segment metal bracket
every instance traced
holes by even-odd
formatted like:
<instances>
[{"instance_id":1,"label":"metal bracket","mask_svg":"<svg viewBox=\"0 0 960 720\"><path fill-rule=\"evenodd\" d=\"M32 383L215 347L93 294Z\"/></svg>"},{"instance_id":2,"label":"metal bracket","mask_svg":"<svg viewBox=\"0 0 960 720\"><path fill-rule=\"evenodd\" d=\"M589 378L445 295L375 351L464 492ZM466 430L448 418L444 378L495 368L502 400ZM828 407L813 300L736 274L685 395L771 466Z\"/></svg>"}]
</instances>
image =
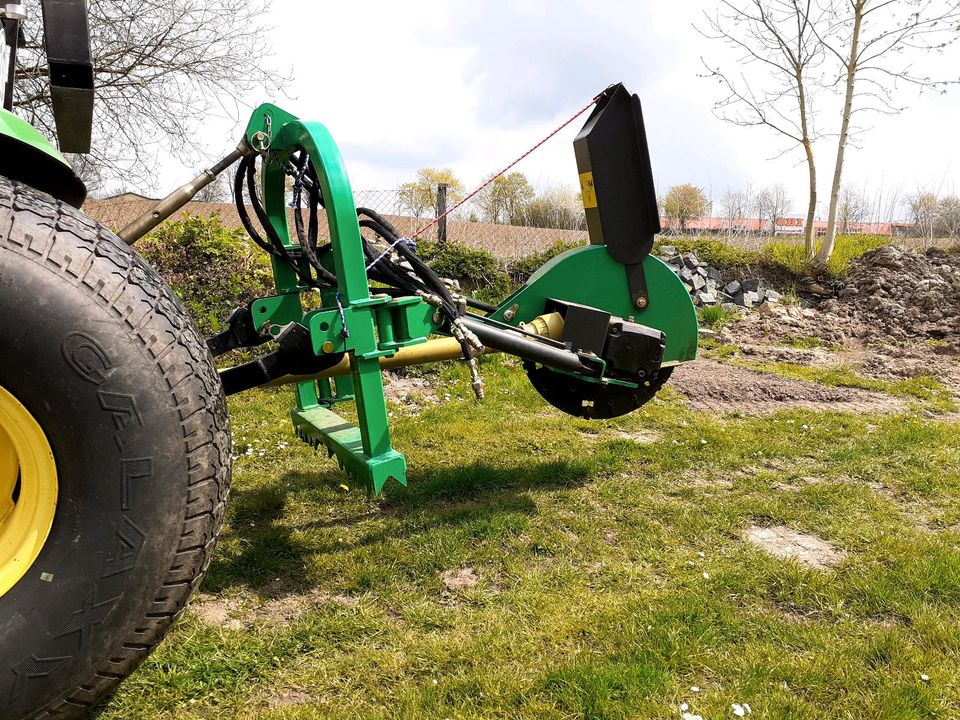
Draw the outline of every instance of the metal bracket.
<instances>
[{"instance_id":1,"label":"metal bracket","mask_svg":"<svg viewBox=\"0 0 960 720\"><path fill-rule=\"evenodd\" d=\"M632 306L638 310L642 310L646 309L649 303L649 295L646 278L644 270L643 261L637 263L625 265Z\"/></svg>"},{"instance_id":2,"label":"metal bracket","mask_svg":"<svg viewBox=\"0 0 960 720\"><path fill-rule=\"evenodd\" d=\"M206 340L207 345L213 357L218 357L233 349L259 346L270 340L270 336L262 335L258 332L254 322L253 315L248 307L234 309L227 320L228 328L220 333L211 337Z\"/></svg>"}]
</instances>

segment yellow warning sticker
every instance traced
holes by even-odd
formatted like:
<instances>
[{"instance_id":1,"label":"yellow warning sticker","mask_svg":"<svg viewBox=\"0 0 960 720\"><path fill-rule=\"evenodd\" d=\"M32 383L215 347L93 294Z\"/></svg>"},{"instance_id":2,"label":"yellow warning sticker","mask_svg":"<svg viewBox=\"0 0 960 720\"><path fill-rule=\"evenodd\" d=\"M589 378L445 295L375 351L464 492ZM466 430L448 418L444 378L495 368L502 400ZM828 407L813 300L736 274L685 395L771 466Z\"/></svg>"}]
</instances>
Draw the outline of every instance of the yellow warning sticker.
<instances>
[{"instance_id":1,"label":"yellow warning sticker","mask_svg":"<svg viewBox=\"0 0 960 720\"><path fill-rule=\"evenodd\" d=\"M594 182L592 172L587 172L579 175L583 205L585 209L597 208L597 200L594 186Z\"/></svg>"}]
</instances>

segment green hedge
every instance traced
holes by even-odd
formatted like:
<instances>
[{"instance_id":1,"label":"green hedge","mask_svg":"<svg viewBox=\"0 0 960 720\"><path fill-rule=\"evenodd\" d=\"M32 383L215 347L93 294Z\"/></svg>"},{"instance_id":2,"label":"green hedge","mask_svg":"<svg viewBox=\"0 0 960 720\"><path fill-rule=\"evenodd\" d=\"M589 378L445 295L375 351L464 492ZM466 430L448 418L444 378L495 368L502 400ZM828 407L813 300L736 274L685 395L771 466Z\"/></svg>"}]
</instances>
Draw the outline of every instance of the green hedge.
<instances>
[{"instance_id":1,"label":"green hedge","mask_svg":"<svg viewBox=\"0 0 960 720\"><path fill-rule=\"evenodd\" d=\"M506 296L511 290L510 278L496 258L486 250L470 248L456 243L439 243L428 241L418 241L417 253L439 276L458 280L464 292L485 301L496 302Z\"/></svg>"},{"instance_id":2,"label":"green hedge","mask_svg":"<svg viewBox=\"0 0 960 720\"><path fill-rule=\"evenodd\" d=\"M539 268L555 256L576 248L585 246L587 242L573 242L560 240L544 250L519 259L510 264L508 271L514 284L519 285L523 283Z\"/></svg>"},{"instance_id":3,"label":"green hedge","mask_svg":"<svg viewBox=\"0 0 960 720\"><path fill-rule=\"evenodd\" d=\"M809 274L810 270L805 258L805 250L802 240L791 241L778 239L772 239L765 243L761 250L750 250L735 247L713 237L694 236L690 237L670 237L658 239L654 246L654 253L658 253L663 246L674 246L680 254L692 252L702 261L721 270L743 271L749 268L760 269L773 277L781 277L786 280L799 278ZM891 243L890 238L873 235L837 236L834 251L826 267L827 275L836 278L843 278L849 270L850 262L870 250Z\"/></svg>"},{"instance_id":4,"label":"green hedge","mask_svg":"<svg viewBox=\"0 0 960 720\"><path fill-rule=\"evenodd\" d=\"M182 220L163 224L137 244L137 249L171 286L191 313L202 333L209 334L221 330L225 319L234 308L244 305L251 299L274 293L273 279L269 261L265 254L251 243L242 229L228 230L216 214L208 217L188 216Z\"/></svg>"}]
</instances>

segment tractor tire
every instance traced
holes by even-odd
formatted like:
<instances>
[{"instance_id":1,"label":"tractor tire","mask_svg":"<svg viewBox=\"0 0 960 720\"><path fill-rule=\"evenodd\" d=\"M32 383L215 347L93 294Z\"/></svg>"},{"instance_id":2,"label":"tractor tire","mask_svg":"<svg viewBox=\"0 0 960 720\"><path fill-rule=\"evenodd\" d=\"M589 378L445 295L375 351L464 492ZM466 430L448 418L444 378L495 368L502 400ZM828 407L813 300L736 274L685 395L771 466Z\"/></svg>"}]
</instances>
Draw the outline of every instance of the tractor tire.
<instances>
[{"instance_id":1,"label":"tractor tire","mask_svg":"<svg viewBox=\"0 0 960 720\"><path fill-rule=\"evenodd\" d=\"M4 514L4 501L13 508L30 506L29 488L43 487L54 492L48 522L35 525L40 541L28 567L5 561L0 542L0 719L82 718L146 658L181 614L208 567L222 521L232 468L229 427L223 391L207 348L185 310L154 270L120 239L78 211L24 185L0 177L0 409L21 417L21 424L7 420L10 439L33 423L37 463L49 459L54 474L38 472L24 448L0 501L0 535L15 511ZM17 449L16 440L7 439L7 447Z\"/></svg>"}]
</instances>

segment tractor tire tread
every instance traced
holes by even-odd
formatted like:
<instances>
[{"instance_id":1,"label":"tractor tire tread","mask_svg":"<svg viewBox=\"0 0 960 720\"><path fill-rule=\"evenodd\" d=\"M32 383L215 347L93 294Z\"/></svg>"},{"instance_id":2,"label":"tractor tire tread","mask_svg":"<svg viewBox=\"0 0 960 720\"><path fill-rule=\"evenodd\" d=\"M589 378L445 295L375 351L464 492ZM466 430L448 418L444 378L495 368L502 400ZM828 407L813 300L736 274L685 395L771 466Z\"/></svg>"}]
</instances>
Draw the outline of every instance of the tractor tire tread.
<instances>
[{"instance_id":1,"label":"tractor tire tread","mask_svg":"<svg viewBox=\"0 0 960 720\"><path fill-rule=\"evenodd\" d=\"M145 621L133 636L123 638L105 667L91 668L89 679L33 714L33 719L80 717L117 687L149 654L180 615L209 567L228 497L231 460L229 422L222 390L204 340L188 319L187 311L154 271L120 239L77 210L29 187L0 178L0 240L7 248L51 269L64 280L84 290L96 303L113 313L126 327L128 335L148 353L176 402L189 461L188 498L174 561ZM22 244L13 239L11 231L23 211L33 214L37 223L51 230L45 237L25 235ZM164 333L157 333L158 324L164 328Z\"/></svg>"}]
</instances>

